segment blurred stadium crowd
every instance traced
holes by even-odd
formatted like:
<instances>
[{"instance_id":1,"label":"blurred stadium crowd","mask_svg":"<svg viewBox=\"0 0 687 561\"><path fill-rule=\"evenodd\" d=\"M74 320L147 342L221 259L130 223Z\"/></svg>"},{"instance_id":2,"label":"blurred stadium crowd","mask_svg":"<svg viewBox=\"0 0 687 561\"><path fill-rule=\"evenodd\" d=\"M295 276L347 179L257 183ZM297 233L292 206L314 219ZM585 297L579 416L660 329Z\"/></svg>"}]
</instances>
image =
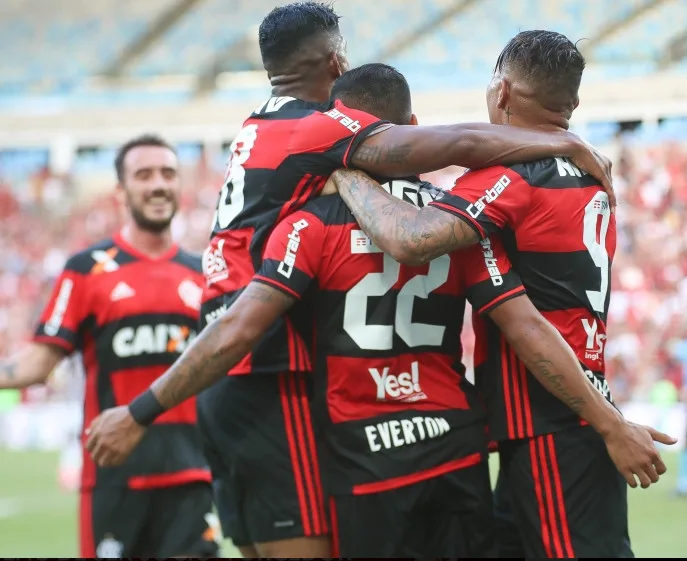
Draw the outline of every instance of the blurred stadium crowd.
<instances>
[{"instance_id":1,"label":"blurred stadium crowd","mask_svg":"<svg viewBox=\"0 0 687 561\"><path fill-rule=\"evenodd\" d=\"M618 225L618 250L613 270L613 285L607 353L612 389L618 403L649 400L658 381L669 380L677 393L687 382L687 321L683 312L687 303L687 144L667 141L654 145L639 145L627 136L618 136L613 147L616 174L615 185L619 194ZM55 175L45 166L22 178L4 179L0 168L0 278L0 356L5 356L15 350L29 337L56 277L70 254L112 234L118 227L122 209L113 188L84 198L75 186L80 178L74 175ZM206 158L202 151L194 158L186 158L183 173L185 189L182 207L174 223L174 233L180 245L201 253L207 243L211 220L224 171L216 158ZM81 382L71 369L62 369L47 388L32 388L23 394L24 401L61 400ZM449 187L461 170L454 167L425 177L441 187ZM470 367L473 342L471 330L465 329L466 362Z\"/></svg>"}]
</instances>

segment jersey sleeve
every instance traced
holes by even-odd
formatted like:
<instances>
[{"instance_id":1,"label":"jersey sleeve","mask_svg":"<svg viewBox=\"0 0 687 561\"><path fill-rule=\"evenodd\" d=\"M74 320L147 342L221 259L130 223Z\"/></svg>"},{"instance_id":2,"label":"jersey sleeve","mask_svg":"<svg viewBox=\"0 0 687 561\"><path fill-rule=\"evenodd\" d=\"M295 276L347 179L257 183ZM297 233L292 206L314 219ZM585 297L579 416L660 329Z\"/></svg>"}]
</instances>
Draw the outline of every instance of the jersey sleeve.
<instances>
[{"instance_id":1,"label":"jersey sleeve","mask_svg":"<svg viewBox=\"0 0 687 561\"><path fill-rule=\"evenodd\" d=\"M60 347L70 354L80 348L82 327L88 316L87 272L81 265L81 259L77 256L69 259L66 264L54 287L49 300L40 317L39 324L32 339L36 342L55 345Z\"/></svg>"},{"instance_id":2,"label":"jersey sleeve","mask_svg":"<svg viewBox=\"0 0 687 561\"><path fill-rule=\"evenodd\" d=\"M290 296L299 299L304 295L318 273L321 265L323 244L325 235L325 228L322 222L313 214L303 211L298 211L281 221L272 232L265 247L262 266L252 280L275 287Z\"/></svg>"},{"instance_id":3,"label":"jersey sleeve","mask_svg":"<svg viewBox=\"0 0 687 561\"><path fill-rule=\"evenodd\" d=\"M331 109L325 112L316 112L298 122L291 137L289 150L291 153L308 154L321 158L331 171L343 167L348 167L352 156L360 144L373 132L379 127L388 123L368 113L347 107L337 100Z\"/></svg>"},{"instance_id":4,"label":"jersey sleeve","mask_svg":"<svg viewBox=\"0 0 687 561\"><path fill-rule=\"evenodd\" d=\"M521 295L525 293L525 289L518 274L512 267L501 241L498 237L486 237L479 244L453 254L451 258L458 259L461 267L467 297L473 308L479 314L486 314L508 300Z\"/></svg>"},{"instance_id":5,"label":"jersey sleeve","mask_svg":"<svg viewBox=\"0 0 687 561\"><path fill-rule=\"evenodd\" d=\"M470 171L459 177L451 190L440 192L430 205L458 216L471 226L482 239L507 227L513 228L525 215L529 208L532 194L532 188L526 179L513 169L500 166L495 166L481 170Z\"/></svg>"}]
</instances>

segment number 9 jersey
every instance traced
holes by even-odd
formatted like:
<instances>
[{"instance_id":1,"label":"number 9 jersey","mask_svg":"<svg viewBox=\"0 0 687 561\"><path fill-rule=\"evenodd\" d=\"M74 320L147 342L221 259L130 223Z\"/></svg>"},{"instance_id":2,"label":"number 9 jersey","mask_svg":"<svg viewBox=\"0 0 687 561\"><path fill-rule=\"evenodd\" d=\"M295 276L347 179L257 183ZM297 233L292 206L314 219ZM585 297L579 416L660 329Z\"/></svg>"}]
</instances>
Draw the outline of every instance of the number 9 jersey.
<instances>
[{"instance_id":1,"label":"number 9 jersey","mask_svg":"<svg viewBox=\"0 0 687 561\"><path fill-rule=\"evenodd\" d=\"M442 193L431 205L456 215L474 228L482 238L499 232L513 266L518 272L532 302L547 320L558 329L576 354L590 381L612 404L612 398L605 378L604 350L606 339L606 325L610 296L610 271L616 245L616 226L607 195L594 178L583 173L565 158L551 158L507 167L498 166L469 172L460 177L451 191ZM480 318L475 321L477 363L476 381L483 390L487 405L491 435L496 440L517 439L549 433L581 424L581 420L565 405L544 389L524 367L493 323Z\"/></svg>"},{"instance_id":2,"label":"number 9 jersey","mask_svg":"<svg viewBox=\"0 0 687 561\"><path fill-rule=\"evenodd\" d=\"M325 435L328 490L334 493L364 494L401 486L481 462L487 445L484 409L473 386L463 378L461 336L467 295L474 308L485 314L506 300L525 293L517 275L512 271L498 240L438 258L420 267L402 266L375 246L357 224L354 217L338 194L315 199L279 224L267 242L262 269L254 278L302 301L294 313L314 319L313 342L315 395L312 407ZM420 207L432 200L429 192L408 181L394 180L384 186L394 195Z\"/></svg>"}]
</instances>

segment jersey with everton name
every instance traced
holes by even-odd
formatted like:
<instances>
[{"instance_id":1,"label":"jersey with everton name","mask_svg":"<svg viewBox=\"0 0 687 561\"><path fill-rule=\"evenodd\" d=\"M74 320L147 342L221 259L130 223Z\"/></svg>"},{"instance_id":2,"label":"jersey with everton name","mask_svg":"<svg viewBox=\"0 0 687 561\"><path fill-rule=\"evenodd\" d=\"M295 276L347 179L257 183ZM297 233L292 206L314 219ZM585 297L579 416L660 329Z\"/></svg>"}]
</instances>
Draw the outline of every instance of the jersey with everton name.
<instances>
[{"instance_id":1,"label":"jersey with everton name","mask_svg":"<svg viewBox=\"0 0 687 561\"><path fill-rule=\"evenodd\" d=\"M329 492L360 494L393 488L480 462L486 450L484 412L474 388L463 377L461 338L466 296L482 314L525 291L510 267L498 241L485 240L482 246L438 258L421 267L405 267L380 251L361 229L338 194L310 201L305 207L282 221L271 235L266 247L263 265L255 280L276 288L302 302L296 306L312 311L315 397L313 408L325 436L327 484ZM419 190L415 182L395 180L385 185L393 194L422 207L432 198L429 190Z\"/></svg>"},{"instance_id":2,"label":"jersey with everton name","mask_svg":"<svg viewBox=\"0 0 687 561\"><path fill-rule=\"evenodd\" d=\"M118 235L72 256L68 261L43 312L34 337L35 342L58 346L67 354L81 352L85 373L84 426L88 426L103 409L127 404L171 366L196 335L203 281L200 258L174 247L160 257L152 258L138 251ZM123 465L116 468L98 468L84 449L81 488L105 485L125 486L134 489L147 489L210 480L196 427L195 400L190 399L161 415L147 431L142 441Z\"/></svg>"},{"instance_id":3,"label":"jersey with everton name","mask_svg":"<svg viewBox=\"0 0 687 561\"><path fill-rule=\"evenodd\" d=\"M340 101L324 104L307 102L290 97L273 97L264 103L246 120L231 146L231 158L213 222L212 238L203 258L206 286L203 296L201 328L223 314L261 266L263 250L269 234L278 222L319 194L331 173L338 168L347 167L357 146L383 122L369 114L346 107ZM286 316L274 324L249 355L231 370L230 374L269 373L309 371L311 366L306 346L292 317Z\"/></svg>"}]
</instances>

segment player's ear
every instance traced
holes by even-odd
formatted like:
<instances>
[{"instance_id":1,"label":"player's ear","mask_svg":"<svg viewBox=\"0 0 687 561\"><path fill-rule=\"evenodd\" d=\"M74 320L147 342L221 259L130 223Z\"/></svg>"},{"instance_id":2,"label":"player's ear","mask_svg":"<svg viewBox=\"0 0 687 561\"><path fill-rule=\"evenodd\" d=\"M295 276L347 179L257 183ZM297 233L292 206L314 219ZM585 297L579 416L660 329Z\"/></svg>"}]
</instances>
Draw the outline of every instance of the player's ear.
<instances>
[{"instance_id":1,"label":"player's ear","mask_svg":"<svg viewBox=\"0 0 687 561\"><path fill-rule=\"evenodd\" d=\"M330 56L329 65L330 73L331 77L335 80L341 76L345 72L347 67L347 63L345 59L335 52L332 52Z\"/></svg>"},{"instance_id":2,"label":"player's ear","mask_svg":"<svg viewBox=\"0 0 687 561\"><path fill-rule=\"evenodd\" d=\"M497 90L497 109L505 110L508 105L510 98L510 94L511 86L508 80L504 78L500 78Z\"/></svg>"},{"instance_id":3,"label":"player's ear","mask_svg":"<svg viewBox=\"0 0 687 561\"><path fill-rule=\"evenodd\" d=\"M411 116L409 125L416 126L418 125L418 121L417 116L413 113Z\"/></svg>"}]
</instances>

